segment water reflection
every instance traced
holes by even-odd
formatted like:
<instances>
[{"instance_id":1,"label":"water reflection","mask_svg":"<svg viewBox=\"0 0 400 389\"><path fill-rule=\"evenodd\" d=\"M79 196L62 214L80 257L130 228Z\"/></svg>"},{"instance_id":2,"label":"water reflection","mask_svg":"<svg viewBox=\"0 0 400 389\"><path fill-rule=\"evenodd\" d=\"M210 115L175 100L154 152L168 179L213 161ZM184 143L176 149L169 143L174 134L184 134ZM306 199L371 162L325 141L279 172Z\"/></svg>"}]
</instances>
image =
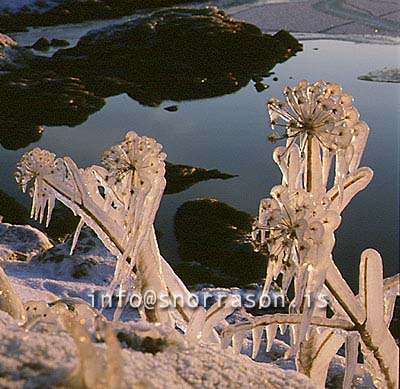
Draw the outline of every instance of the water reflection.
<instances>
[{"instance_id":1,"label":"water reflection","mask_svg":"<svg viewBox=\"0 0 400 389\"><path fill-rule=\"evenodd\" d=\"M104 98L125 93L133 99L146 106L157 106L166 100L182 101L220 96L238 91L254 79L258 90L263 90L260 77L266 76L277 63L284 61L302 48L299 42L289 34L282 31L272 36L263 33L255 26L228 18L216 8L199 10L189 9L176 9L157 12L149 17L139 18L121 25L90 33L81 39L75 48L58 50L51 59L37 56L29 59L25 69L15 71L0 78L0 99L4 102L0 106L0 116L4 119L0 125L0 140L5 148L16 149L40 138L41 126L79 125L87 120L88 116L101 109L105 102Z\"/></svg>"},{"instance_id":2,"label":"water reflection","mask_svg":"<svg viewBox=\"0 0 400 389\"><path fill-rule=\"evenodd\" d=\"M119 143L128 129L133 129L142 135L153 137L163 144L169 160L178 163L217 169L240 176L226 181L216 180L200 183L183 192L164 197L158 214L156 227L163 233L160 242L163 255L170 261L178 258L173 228L174 217L178 207L188 200L200 197L212 197L251 214L256 215L260 198L267 196L270 188L280 180L278 169L272 160L271 154L274 146L265 140L270 133L267 124L266 100L271 97L280 97L284 86L297 84L299 80L306 78L311 81L323 79L337 82L343 86L345 91L353 94L362 119L372 128L362 165L370 166L376 173L369 187L357 196L343 214L343 222L337 234L335 257L346 278L357 291L359 255L366 247L373 247L381 252L385 265L385 275L391 275L398 270L399 241L398 232L399 197L398 112L395 108L400 96L400 85L359 81L357 77L374 69L397 65L398 58L395 45L357 44L349 42L312 40L305 42L304 52L274 68L278 81L268 80L270 87L259 94L251 84L234 94L209 99L180 102L178 112L167 112L162 107L174 104L168 100L160 107L144 107L125 95L109 98L102 110L94 114L83 124L74 128L59 127L46 130L40 141L26 149L13 152L2 149L0 153L1 167L0 176L1 188L27 206L29 202L26 196L21 195L12 175L21 153L35 146L49 149L61 156L69 155L82 167L99 162L101 154L113 144Z\"/></svg>"}]
</instances>

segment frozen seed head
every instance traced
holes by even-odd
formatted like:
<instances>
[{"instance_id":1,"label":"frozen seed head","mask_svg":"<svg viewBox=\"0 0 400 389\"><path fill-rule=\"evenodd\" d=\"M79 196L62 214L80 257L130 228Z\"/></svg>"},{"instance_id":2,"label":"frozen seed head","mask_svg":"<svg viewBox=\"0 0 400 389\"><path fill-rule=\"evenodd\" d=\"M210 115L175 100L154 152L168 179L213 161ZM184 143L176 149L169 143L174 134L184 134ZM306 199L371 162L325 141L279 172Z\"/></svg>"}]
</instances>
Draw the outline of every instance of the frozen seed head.
<instances>
[{"instance_id":1,"label":"frozen seed head","mask_svg":"<svg viewBox=\"0 0 400 389\"><path fill-rule=\"evenodd\" d=\"M40 148L36 148L31 151L26 153L22 156L20 161L17 165L17 171L14 175L17 182L25 193L27 185L30 181L39 177L44 177L51 174L60 174L65 172L65 166L61 160L56 159L56 155L46 150L41 150Z\"/></svg>"},{"instance_id":2,"label":"frozen seed head","mask_svg":"<svg viewBox=\"0 0 400 389\"><path fill-rule=\"evenodd\" d=\"M127 175L137 172L139 176L156 175L164 176L165 172L165 166L164 161L166 154L162 152L162 145L158 143L153 139L145 136L141 137L132 131L128 132L123 142L118 145L111 147L104 155L102 159L102 163L108 171L108 180L115 183L121 182Z\"/></svg>"},{"instance_id":3,"label":"frozen seed head","mask_svg":"<svg viewBox=\"0 0 400 389\"><path fill-rule=\"evenodd\" d=\"M269 137L270 141L275 142L282 139L301 138L302 151L309 138L315 137L323 147L331 151L347 148L352 140L354 127L359 119L359 113L353 106L353 99L351 95L342 93L341 87L337 84L322 81L318 81L312 84L304 80L292 88L286 87L283 92L286 97L286 102L273 98L268 101L268 106L271 128L284 127L286 131L282 134L275 132Z\"/></svg>"}]
</instances>

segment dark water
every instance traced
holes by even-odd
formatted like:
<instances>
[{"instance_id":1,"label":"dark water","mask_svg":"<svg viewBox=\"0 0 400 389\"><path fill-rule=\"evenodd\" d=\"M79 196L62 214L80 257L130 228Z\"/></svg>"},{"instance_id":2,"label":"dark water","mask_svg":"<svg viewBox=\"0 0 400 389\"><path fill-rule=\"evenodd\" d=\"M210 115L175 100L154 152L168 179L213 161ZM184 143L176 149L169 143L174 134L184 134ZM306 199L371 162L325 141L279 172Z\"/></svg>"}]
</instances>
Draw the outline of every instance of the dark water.
<instances>
[{"instance_id":1,"label":"dark water","mask_svg":"<svg viewBox=\"0 0 400 389\"><path fill-rule=\"evenodd\" d=\"M157 219L157 227L163 234L160 243L162 252L169 261L177 258L176 245L173 234L173 218L177 207L187 200L199 197L213 197L252 214L257 214L259 200L267 196L271 187L280 182L280 174L271 157L274 146L265 140L270 131L265 103L270 97L281 97L281 91L285 85L293 85L302 79L314 80L323 79L340 83L345 91L353 95L362 117L372 128L362 165L371 167L375 172L375 177L369 187L358 195L344 213L342 225L337 234L336 260L347 279L355 288L358 284L358 265L361 251L369 246L381 251L385 266L385 275L391 275L398 271L399 246L399 113L400 91L398 84L368 82L357 80L357 76L379 68L398 65L399 51L397 46L326 40L304 41L304 52L275 67L274 74L263 81L270 87L259 94L252 83L234 94L211 99L181 102L177 112L168 112L162 109L176 102L165 102L158 108L141 106L126 95L109 98L105 107L93 115L83 124L74 128L64 127L46 128L41 140L26 148L15 151L0 149L0 189L29 207L29 198L20 193L12 174L22 153L36 147L46 148L60 156L69 155L82 167L99 162L103 151L122 140L125 132L132 129L142 135L153 137L163 144L170 162L179 163L208 168L216 168L224 172L236 174L240 177L225 181L214 180L198 184L184 192L164 197Z\"/></svg>"}]
</instances>

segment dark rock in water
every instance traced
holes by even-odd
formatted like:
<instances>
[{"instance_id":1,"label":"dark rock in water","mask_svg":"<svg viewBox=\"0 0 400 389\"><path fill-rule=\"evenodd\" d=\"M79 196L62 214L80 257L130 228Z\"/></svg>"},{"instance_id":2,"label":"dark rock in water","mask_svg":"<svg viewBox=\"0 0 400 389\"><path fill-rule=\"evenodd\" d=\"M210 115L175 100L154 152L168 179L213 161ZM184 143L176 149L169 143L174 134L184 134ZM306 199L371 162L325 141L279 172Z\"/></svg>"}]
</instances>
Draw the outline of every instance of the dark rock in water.
<instances>
[{"instance_id":1,"label":"dark rock in water","mask_svg":"<svg viewBox=\"0 0 400 389\"><path fill-rule=\"evenodd\" d=\"M175 265L175 269L187 284L194 283L212 283L219 286L239 286L258 281L265 276L267 260L265 256L255 252L249 238L254 218L245 212L239 211L221 202L211 199L197 199L185 203L178 209L175 219L175 234L178 242L179 254L183 263Z\"/></svg>"},{"instance_id":2,"label":"dark rock in water","mask_svg":"<svg viewBox=\"0 0 400 389\"><path fill-rule=\"evenodd\" d=\"M88 91L79 79L57 75L48 72L39 74L28 70L23 70L0 77L0 115L2 119L0 125L0 142L5 148L14 149L27 146L31 142L36 141L40 138L44 125L51 126L64 125L75 126L87 120L88 116L102 108L105 103L103 99Z\"/></svg>"},{"instance_id":3,"label":"dark rock in water","mask_svg":"<svg viewBox=\"0 0 400 389\"><path fill-rule=\"evenodd\" d=\"M104 100L96 96L92 93L86 90L84 85L79 79L70 77L62 77L50 74L45 75L33 73L20 72L19 77L12 76L0 78L0 99L2 103L0 110L5 112L12 117L18 117L21 122L52 126L62 125L75 126L85 121L91 113L98 111L104 104ZM5 127L4 121L1 126Z\"/></svg>"},{"instance_id":4,"label":"dark rock in water","mask_svg":"<svg viewBox=\"0 0 400 389\"><path fill-rule=\"evenodd\" d=\"M163 109L169 112L174 112L178 111L178 106L176 105L173 105L166 107Z\"/></svg>"},{"instance_id":5,"label":"dark rock in water","mask_svg":"<svg viewBox=\"0 0 400 389\"><path fill-rule=\"evenodd\" d=\"M82 79L98 94L107 96L114 92L108 92L101 83L105 77L109 84L115 83L118 93L126 92L129 96L145 105L152 106L158 105L165 100L180 101L184 100L217 96L235 92L246 85L252 77L268 75L270 70L278 63L284 61L301 49L301 44L287 32L280 32L272 36L261 32L256 26L229 18L216 8L199 9L170 9L157 12L148 17L136 19L123 24L90 32L79 41L76 47L59 50L53 57L57 70ZM96 77L92 76L95 68Z\"/></svg>"},{"instance_id":6,"label":"dark rock in water","mask_svg":"<svg viewBox=\"0 0 400 389\"><path fill-rule=\"evenodd\" d=\"M213 97L235 92L248 84L250 80L269 76L272 68L279 62L284 61L301 49L301 44L288 33L282 31L272 36L261 32L256 26L229 18L216 8L200 9L168 9L118 25L90 32L80 40L76 47L58 50L51 58L33 55L30 50L15 48L16 43L6 37L7 48L3 49L7 59L0 62L0 68L11 71L0 76L0 117L5 118L0 125L0 139L6 147L15 149L24 146L40 137L41 127L61 125L75 126L85 121L89 115L101 109L106 97L126 93L132 98L147 106L159 106L164 100L177 101ZM36 48L43 48L49 44L59 44L68 42L55 41L49 42L42 39L35 43ZM169 106L166 110L175 111L177 106Z\"/></svg>"},{"instance_id":7,"label":"dark rock in water","mask_svg":"<svg viewBox=\"0 0 400 389\"><path fill-rule=\"evenodd\" d=\"M48 51L51 45L50 42L47 38L41 37L32 45L32 48L39 51Z\"/></svg>"},{"instance_id":8,"label":"dark rock in water","mask_svg":"<svg viewBox=\"0 0 400 389\"><path fill-rule=\"evenodd\" d=\"M202 181L206 181L210 179L229 179L237 176L223 173L216 169L211 170L184 165L177 164L173 164L169 162L166 162L166 175L167 185L164 194L170 194L177 193L185 190L197 183Z\"/></svg>"},{"instance_id":9,"label":"dark rock in water","mask_svg":"<svg viewBox=\"0 0 400 389\"><path fill-rule=\"evenodd\" d=\"M53 38L50 43L51 46L54 47L65 47L70 45L70 42L66 40L62 39Z\"/></svg>"},{"instance_id":10,"label":"dark rock in water","mask_svg":"<svg viewBox=\"0 0 400 389\"><path fill-rule=\"evenodd\" d=\"M8 112L9 116L2 117L2 122L0 122L0 144L5 148L9 150L15 150L26 147L30 144L38 141L41 137L44 128L38 125L19 121L19 118L14 116L18 112ZM0 115L7 114L6 110L0 106Z\"/></svg>"},{"instance_id":11,"label":"dark rock in water","mask_svg":"<svg viewBox=\"0 0 400 389\"><path fill-rule=\"evenodd\" d=\"M259 93L262 92L268 88L269 86L261 82L256 82L255 84L255 88Z\"/></svg>"},{"instance_id":12,"label":"dark rock in water","mask_svg":"<svg viewBox=\"0 0 400 389\"><path fill-rule=\"evenodd\" d=\"M7 194L4 191L0 190L0 214L2 218L2 222L5 222L13 224L18 224L23 225L28 223L29 217L29 213L27 209L12 197Z\"/></svg>"}]
</instances>

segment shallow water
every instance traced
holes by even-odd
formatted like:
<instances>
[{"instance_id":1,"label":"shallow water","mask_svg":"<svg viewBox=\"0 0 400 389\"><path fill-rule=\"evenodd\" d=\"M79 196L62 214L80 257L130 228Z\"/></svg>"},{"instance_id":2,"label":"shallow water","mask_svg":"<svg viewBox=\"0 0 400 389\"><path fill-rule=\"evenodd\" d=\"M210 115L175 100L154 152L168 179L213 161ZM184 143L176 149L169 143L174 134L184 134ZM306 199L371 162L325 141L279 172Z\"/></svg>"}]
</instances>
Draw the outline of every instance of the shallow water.
<instances>
[{"instance_id":1,"label":"shallow water","mask_svg":"<svg viewBox=\"0 0 400 389\"><path fill-rule=\"evenodd\" d=\"M0 188L25 205L29 205L29 197L21 194L12 177L15 166L22 153L36 147L46 148L60 156L69 155L81 166L98 163L104 150L121 141L126 131L133 129L142 135L153 137L163 144L169 161L207 168L216 168L224 172L236 174L240 177L225 181L214 180L198 184L182 193L165 196L157 217L157 227L163 234L160 243L162 252L169 261L177 258L176 245L173 234L173 218L177 207L187 200L199 197L212 197L253 214L257 213L259 199L267 196L271 187L280 182L280 174L271 157L274 146L265 140L270 133L265 102L271 97L281 97L281 91L285 85L293 85L302 79L314 80L321 79L333 81L341 84L346 92L353 94L362 119L372 128L362 165L371 167L375 172L375 177L369 187L357 196L343 214L343 222L337 234L335 257L346 278L353 286L357 286L359 257L362 250L368 247L373 247L380 251L384 259L386 276L398 272L399 242L398 232L399 226L399 128L398 121L400 94L399 86L395 84L360 81L356 77L375 69L398 65L398 46L347 42L331 40L304 40L304 52L273 68L276 73L263 81L270 87L259 94L252 83L234 94L210 99L180 102L178 112L168 112L162 109L177 102L165 102L159 107L143 107L126 95L109 98L105 107L93 115L83 124L73 128L63 127L46 128L40 141L26 148L15 151L0 149L1 170L0 175Z\"/></svg>"}]
</instances>

